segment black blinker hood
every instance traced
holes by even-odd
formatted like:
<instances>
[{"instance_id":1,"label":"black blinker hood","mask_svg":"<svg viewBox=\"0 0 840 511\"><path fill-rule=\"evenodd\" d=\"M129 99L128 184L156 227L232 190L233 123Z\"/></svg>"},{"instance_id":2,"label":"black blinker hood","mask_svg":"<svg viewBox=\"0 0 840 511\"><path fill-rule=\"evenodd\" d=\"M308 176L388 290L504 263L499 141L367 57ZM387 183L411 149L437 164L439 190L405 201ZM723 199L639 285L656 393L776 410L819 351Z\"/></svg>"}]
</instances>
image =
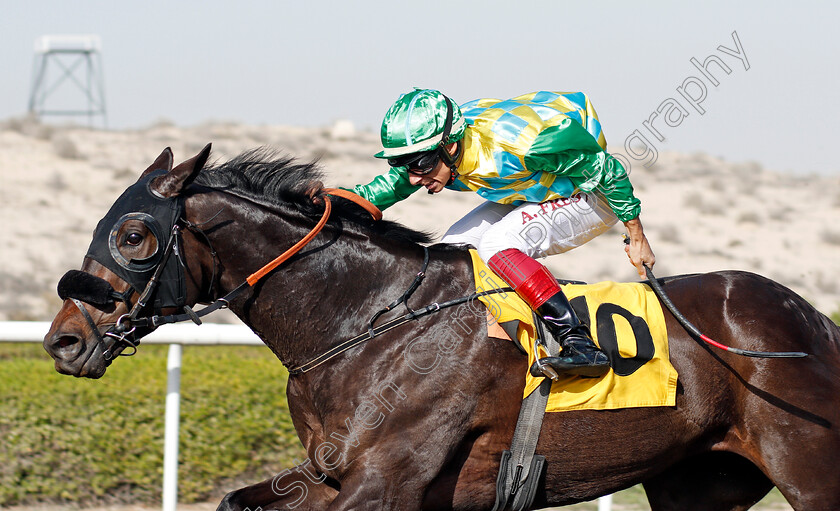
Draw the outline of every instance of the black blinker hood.
<instances>
[{"instance_id":1,"label":"black blinker hood","mask_svg":"<svg viewBox=\"0 0 840 511\"><path fill-rule=\"evenodd\" d=\"M183 212L183 201L180 197L170 198L163 198L151 193L150 184L154 178L167 174L166 170L160 169L149 173L127 189L117 200L106 215L97 225L87 255L107 268L129 284L138 294L142 293L160 263L173 232L173 228ZM117 233L124 222L132 219L142 221L153 235L157 238L157 250L152 256L141 261L135 260L128 260L119 253L118 246ZM186 301L185 281L182 267L178 261L178 256L174 254L166 261L151 303L158 309L168 307L182 307Z\"/></svg>"}]
</instances>

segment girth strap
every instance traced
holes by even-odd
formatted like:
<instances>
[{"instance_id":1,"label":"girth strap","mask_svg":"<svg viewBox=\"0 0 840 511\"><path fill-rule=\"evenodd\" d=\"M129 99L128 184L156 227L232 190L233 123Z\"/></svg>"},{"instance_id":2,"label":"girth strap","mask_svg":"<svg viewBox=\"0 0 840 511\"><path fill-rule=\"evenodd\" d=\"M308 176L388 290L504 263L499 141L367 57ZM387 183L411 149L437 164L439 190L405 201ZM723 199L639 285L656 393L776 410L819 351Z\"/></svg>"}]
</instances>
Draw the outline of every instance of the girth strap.
<instances>
[{"instance_id":1,"label":"girth strap","mask_svg":"<svg viewBox=\"0 0 840 511\"><path fill-rule=\"evenodd\" d=\"M535 454L536 446L538 441L551 388L552 380L545 378L537 388L523 400L510 449L502 453L500 470L497 480L497 498L493 511L508 509L519 511L529 508L534 499L545 464L545 456ZM534 349L535 356L539 356L536 345L541 338L549 353L558 353L560 349L559 343L551 336L546 336L540 319L534 314L534 320L538 334Z\"/></svg>"}]
</instances>

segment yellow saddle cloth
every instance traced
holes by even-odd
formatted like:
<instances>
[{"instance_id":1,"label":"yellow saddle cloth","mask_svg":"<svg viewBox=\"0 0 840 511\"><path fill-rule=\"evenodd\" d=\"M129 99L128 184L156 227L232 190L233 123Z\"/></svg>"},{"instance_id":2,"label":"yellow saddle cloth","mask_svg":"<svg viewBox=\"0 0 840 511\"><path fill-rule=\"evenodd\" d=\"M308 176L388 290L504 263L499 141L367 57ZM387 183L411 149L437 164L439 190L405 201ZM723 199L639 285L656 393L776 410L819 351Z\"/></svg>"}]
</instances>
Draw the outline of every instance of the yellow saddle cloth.
<instances>
[{"instance_id":1,"label":"yellow saddle cloth","mask_svg":"<svg viewBox=\"0 0 840 511\"><path fill-rule=\"evenodd\" d=\"M614 409L632 407L675 406L677 375L669 359L667 332L660 303L651 289L642 283L601 282L589 285L563 284L562 289L583 321L589 325L596 343L610 358L612 370L601 378L586 378L575 376L566 376L553 383L546 410L550 412L590 409ZM516 333L518 342L528 353L528 368L535 361L533 350L535 329L531 308L513 292L489 294L479 299L489 310L488 321L504 325L511 321L519 321ZM475 251L471 250L477 292L505 287L504 281L495 274L480 260ZM529 395L543 380L526 373L524 396Z\"/></svg>"}]
</instances>

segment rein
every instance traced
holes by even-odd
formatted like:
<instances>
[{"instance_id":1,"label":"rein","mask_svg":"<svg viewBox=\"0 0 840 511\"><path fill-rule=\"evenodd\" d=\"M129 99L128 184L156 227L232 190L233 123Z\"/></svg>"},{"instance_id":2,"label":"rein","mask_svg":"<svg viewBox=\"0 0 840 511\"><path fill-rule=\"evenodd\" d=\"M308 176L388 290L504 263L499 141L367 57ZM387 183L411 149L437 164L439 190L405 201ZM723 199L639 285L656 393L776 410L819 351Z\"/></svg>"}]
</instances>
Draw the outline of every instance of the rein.
<instances>
[{"instance_id":1,"label":"rein","mask_svg":"<svg viewBox=\"0 0 840 511\"><path fill-rule=\"evenodd\" d=\"M182 306L186 312L182 314L160 315L138 318L140 311L144 309L157 286L159 277L166 262L173 252L181 260L179 245L181 225L175 225L159 266L129 313L122 316L102 335L83 304L78 299L72 298L102 346L105 344L104 337L115 338L115 344L103 351L106 360L111 361L129 346L133 351L124 356L136 354L139 341L134 339L134 332L139 328L156 328L162 325L190 320L199 325L203 322L199 319L219 309L227 308L230 302L244 290L254 285L304 248L326 225L332 210L330 195L336 196L352 201L370 213L374 220L382 220L381 211L365 199L345 190L325 188L323 198L325 209L321 218L308 234L283 253L250 275L238 286L199 311L194 311L187 305ZM368 331L345 341L307 362L289 369L289 375L303 374L358 345L409 322L444 309L472 301L487 295L513 291L507 287L480 292L441 303L436 302L416 310L410 308L407 302L411 295L418 289L425 277L430 258L428 247L424 247L424 259L421 268L408 288L400 297L372 316L368 323ZM394 309L401 304L405 305L407 313L400 317L394 318L379 326L374 326L380 316Z\"/></svg>"},{"instance_id":2,"label":"rein","mask_svg":"<svg viewBox=\"0 0 840 511\"><path fill-rule=\"evenodd\" d=\"M280 255L250 275L238 286L199 311L194 311L187 305L183 306L184 314L157 315L141 318L137 317L146 306L158 285L159 279L170 256L175 253L181 265L184 265L179 248L181 226L177 222L173 228L162 258L154 273L128 314L123 315L102 335L83 303L75 298L71 298L101 345L105 345L104 337L112 337L115 341L113 345L104 349L103 357L110 362L129 346L133 351L122 356L129 356L136 353L139 342L133 335L137 328L156 328L162 325L190 320L198 325L202 323L200 318L220 309L227 308L232 300L249 287L254 285L304 248L325 226L331 214L332 206L329 195L337 196L351 201L362 207L377 221L382 219L382 212L368 201L354 193L339 189L323 188L323 200L325 208L321 218L313 228L299 241ZM356 346L411 321L449 307L462 304L490 294L512 291L509 287L480 292L441 303L436 302L416 310L409 308L407 301L420 285L425 277L430 257L428 248L424 247L424 260L421 268L408 288L399 298L372 316L368 323L368 331L345 341L307 362L289 369L289 375L303 374ZM683 316L669 298L649 267L644 265L651 288L680 324L693 336L714 347L743 356L765 358L799 358L808 356L802 352L765 352L740 349L724 345L706 336ZM392 310L400 304L404 304L408 313L377 327L375 323L380 316Z\"/></svg>"},{"instance_id":3,"label":"rein","mask_svg":"<svg viewBox=\"0 0 840 511\"><path fill-rule=\"evenodd\" d=\"M306 363L289 369L289 375L303 374L358 345L418 318L431 314L440 310L465 303L487 295L514 291L507 287L475 293L442 303L434 303L416 310L409 308L407 301L423 282L430 259L428 247L424 247L424 258L421 268L408 288L400 297L372 316L368 323L368 331L345 341ZM200 325L200 318L221 308L226 308L231 300L248 287L252 287L264 277L301 250L322 230L331 213L331 202L328 195L341 197L354 202L365 209L377 221L382 219L382 212L372 204L354 193L339 189L323 189L327 193L323 198L325 205L325 210L320 220L306 236L279 256L247 277L246 280L226 295L199 311L193 311L185 305L186 314L155 316L130 320L131 333L138 327L149 327L156 328L160 325L190 320ZM401 304L405 305L408 312L377 327L375 323L380 316L394 309ZM126 342L136 351L137 343L122 339ZM136 303L132 313L139 307ZM148 287L142 296L147 296ZM121 324L122 316L116 326Z\"/></svg>"}]
</instances>

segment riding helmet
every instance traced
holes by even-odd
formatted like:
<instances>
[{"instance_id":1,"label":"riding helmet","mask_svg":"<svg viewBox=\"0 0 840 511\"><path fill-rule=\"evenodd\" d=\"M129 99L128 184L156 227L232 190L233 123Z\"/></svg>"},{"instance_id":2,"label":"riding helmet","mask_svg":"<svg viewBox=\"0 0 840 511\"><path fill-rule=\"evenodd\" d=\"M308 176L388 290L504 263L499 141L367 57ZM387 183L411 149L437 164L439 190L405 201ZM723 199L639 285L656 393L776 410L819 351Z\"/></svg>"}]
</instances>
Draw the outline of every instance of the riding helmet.
<instances>
[{"instance_id":1,"label":"riding helmet","mask_svg":"<svg viewBox=\"0 0 840 511\"><path fill-rule=\"evenodd\" d=\"M381 139L384 150L376 154L377 158L390 158L434 149L440 146L461 140L465 131L466 123L458 105L436 89L416 89L403 95L390 107L384 118L381 129ZM441 143L448 124L449 124L449 137Z\"/></svg>"}]
</instances>

